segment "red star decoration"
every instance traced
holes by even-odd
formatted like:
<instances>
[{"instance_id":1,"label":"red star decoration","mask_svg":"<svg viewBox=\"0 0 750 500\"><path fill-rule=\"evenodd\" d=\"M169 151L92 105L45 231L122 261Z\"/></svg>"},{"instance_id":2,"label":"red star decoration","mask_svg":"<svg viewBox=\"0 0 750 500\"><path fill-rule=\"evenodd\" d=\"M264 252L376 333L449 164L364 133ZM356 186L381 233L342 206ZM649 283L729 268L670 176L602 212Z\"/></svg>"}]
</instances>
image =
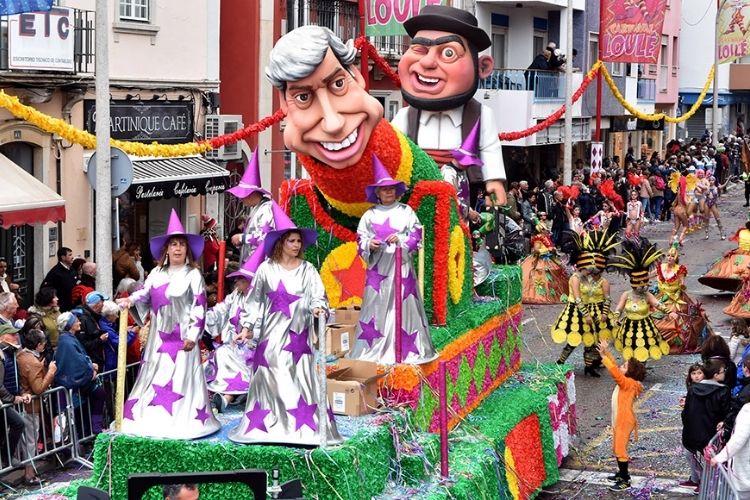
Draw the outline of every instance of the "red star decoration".
<instances>
[{"instance_id":1,"label":"red star decoration","mask_svg":"<svg viewBox=\"0 0 750 500\"><path fill-rule=\"evenodd\" d=\"M343 302L350 298L361 298L363 294L366 277L366 272L364 260L357 254L347 268L341 268L336 270L332 270L332 274L341 286L340 302Z\"/></svg>"}]
</instances>

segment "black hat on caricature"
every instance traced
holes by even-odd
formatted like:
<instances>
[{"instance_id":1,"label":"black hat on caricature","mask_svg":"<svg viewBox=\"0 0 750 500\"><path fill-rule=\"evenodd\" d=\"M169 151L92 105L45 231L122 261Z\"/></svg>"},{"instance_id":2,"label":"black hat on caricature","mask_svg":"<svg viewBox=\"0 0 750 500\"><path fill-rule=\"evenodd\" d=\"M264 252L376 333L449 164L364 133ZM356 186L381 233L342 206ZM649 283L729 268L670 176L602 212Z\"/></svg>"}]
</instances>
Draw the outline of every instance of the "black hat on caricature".
<instances>
[{"instance_id":1,"label":"black hat on caricature","mask_svg":"<svg viewBox=\"0 0 750 500\"><path fill-rule=\"evenodd\" d=\"M480 51L487 49L491 44L490 38L486 32L478 26L478 22L475 16L467 11L444 5L426 5L420 10L419 14L402 23L406 31L412 39L419 30L434 30L454 33L462 36L468 40Z\"/></svg>"}]
</instances>

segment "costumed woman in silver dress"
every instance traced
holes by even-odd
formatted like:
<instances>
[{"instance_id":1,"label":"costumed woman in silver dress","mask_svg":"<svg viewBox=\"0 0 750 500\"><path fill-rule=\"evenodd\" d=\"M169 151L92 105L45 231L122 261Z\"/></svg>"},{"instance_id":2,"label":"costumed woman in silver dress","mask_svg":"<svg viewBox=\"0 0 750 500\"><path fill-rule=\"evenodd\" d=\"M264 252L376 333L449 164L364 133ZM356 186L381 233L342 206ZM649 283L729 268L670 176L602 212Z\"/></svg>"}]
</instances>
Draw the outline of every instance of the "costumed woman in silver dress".
<instances>
[{"instance_id":1,"label":"costumed woman in silver dress","mask_svg":"<svg viewBox=\"0 0 750 500\"><path fill-rule=\"evenodd\" d=\"M228 274L226 278L235 278L234 290L222 301L206 312L206 330L213 338L220 337L221 344L209 354L209 358L205 366L208 389L215 394L211 400L219 412L223 412L229 404L233 402L236 396L246 394L252 373L248 358L251 358L252 351L248 350L244 342L237 342L242 329L242 320L247 314L247 307L253 280L257 268L265 259L264 249L259 246L238 271Z\"/></svg>"},{"instance_id":2,"label":"costumed woman in silver dress","mask_svg":"<svg viewBox=\"0 0 750 500\"><path fill-rule=\"evenodd\" d=\"M375 182L366 188L368 202L377 204L363 215L358 226L358 245L360 254L367 264L366 282L359 322L356 329L355 342L347 357L384 364L395 364L395 300L394 280L396 271L395 264L395 249L398 244L403 250L401 270L402 282L402 321L401 330L402 362L416 364L428 363L438 357L433 345L412 259L421 242L422 227L414 211L407 205L396 201L407 190L403 182L392 179L378 158L373 155L373 169Z\"/></svg>"},{"instance_id":3,"label":"costumed woman in silver dress","mask_svg":"<svg viewBox=\"0 0 750 500\"><path fill-rule=\"evenodd\" d=\"M245 410L238 426L229 431L229 440L240 443L278 443L309 446L320 444L318 411L318 385L313 352L314 317L324 319L328 306L325 290L319 274L312 264L300 258L303 247L314 243L317 235L314 230L297 228L279 206L274 204L274 217L277 229L267 234L264 243L265 254L269 258L258 267L248 305L248 321L242 320L240 340L251 339L256 346ZM334 444L341 442L332 414L328 408L327 443Z\"/></svg>"},{"instance_id":4,"label":"costumed woman in silver dress","mask_svg":"<svg viewBox=\"0 0 750 500\"><path fill-rule=\"evenodd\" d=\"M199 438L216 432L221 427L212 412L199 351L196 345L204 327L206 302L203 277L196 266L203 249L204 239L198 235L186 233L176 212L172 210L166 234L151 239L151 255L160 256L160 265L151 272L145 282L144 287L117 302L137 307L138 314L143 317L150 312L151 316L148 340L142 354L143 360L136 382L124 405L122 432L135 435L165 438L186 439Z\"/></svg>"}]
</instances>

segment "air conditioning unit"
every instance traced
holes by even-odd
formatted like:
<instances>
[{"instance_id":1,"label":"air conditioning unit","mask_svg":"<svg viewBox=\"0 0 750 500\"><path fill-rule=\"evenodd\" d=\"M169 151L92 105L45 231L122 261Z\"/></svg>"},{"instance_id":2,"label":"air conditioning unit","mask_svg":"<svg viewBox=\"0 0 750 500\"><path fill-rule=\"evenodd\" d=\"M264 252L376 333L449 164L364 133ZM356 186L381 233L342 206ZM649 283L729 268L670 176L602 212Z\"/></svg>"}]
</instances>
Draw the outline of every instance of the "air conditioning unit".
<instances>
[{"instance_id":1,"label":"air conditioning unit","mask_svg":"<svg viewBox=\"0 0 750 500\"><path fill-rule=\"evenodd\" d=\"M243 128L242 115L207 115L205 119L205 132L204 137L208 140L220 136L233 133ZM239 160L243 157L239 142L223 146L219 148L208 151L205 155L207 159L224 161L235 160Z\"/></svg>"}]
</instances>

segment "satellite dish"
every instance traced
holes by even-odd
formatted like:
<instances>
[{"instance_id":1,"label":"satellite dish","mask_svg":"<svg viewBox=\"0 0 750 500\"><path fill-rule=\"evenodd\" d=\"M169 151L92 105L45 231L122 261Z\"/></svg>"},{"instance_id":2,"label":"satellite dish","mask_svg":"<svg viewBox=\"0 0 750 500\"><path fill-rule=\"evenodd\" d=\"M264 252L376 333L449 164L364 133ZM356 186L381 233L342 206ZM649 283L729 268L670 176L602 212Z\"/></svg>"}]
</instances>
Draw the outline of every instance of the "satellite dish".
<instances>
[{"instance_id":1,"label":"satellite dish","mask_svg":"<svg viewBox=\"0 0 750 500\"><path fill-rule=\"evenodd\" d=\"M110 147L111 167L111 194L113 198L121 195L126 192L132 183L133 177L133 167L132 162L128 155L120 149L115 147ZM90 158L87 164L87 175L88 181L92 189L96 190L96 152Z\"/></svg>"}]
</instances>

